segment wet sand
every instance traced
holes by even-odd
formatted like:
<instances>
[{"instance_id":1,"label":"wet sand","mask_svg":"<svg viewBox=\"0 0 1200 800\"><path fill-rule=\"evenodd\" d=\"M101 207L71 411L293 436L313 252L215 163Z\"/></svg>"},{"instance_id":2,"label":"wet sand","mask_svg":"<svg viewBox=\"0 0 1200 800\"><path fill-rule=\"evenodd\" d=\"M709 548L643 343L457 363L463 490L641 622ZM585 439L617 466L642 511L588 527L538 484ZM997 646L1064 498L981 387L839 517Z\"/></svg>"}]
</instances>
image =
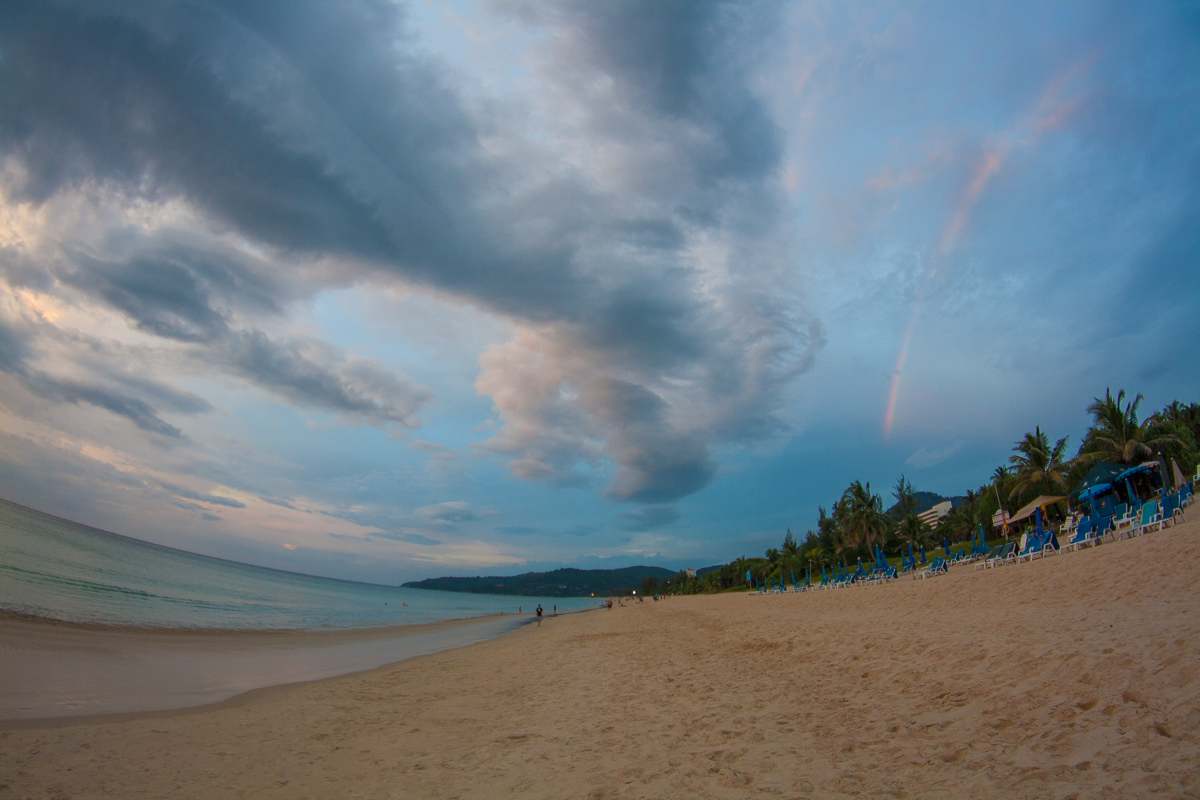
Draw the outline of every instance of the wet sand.
<instances>
[{"instance_id":1,"label":"wet sand","mask_svg":"<svg viewBox=\"0 0 1200 800\"><path fill-rule=\"evenodd\" d=\"M227 631L167 630L58 622L7 614L0 617L0 721L7 720L168 710L215 703L258 688L348 674L489 639L530 622L530 616L500 615L430 623L355 630L305 631Z\"/></svg>"},{"instance_id":2,"label":"wet sand","mask_svg":"<svg viewBox=\"0 0 1200 800\"><path fill-rule=\"evenodd\" d=\"M495 639L351 676L251 693L216 708L128 717L0 724L0 797L321 797L414 798L811 797L1078 798L1200 795L1200 525L1195 521L1136 539L980 573L964 566L935 579L798 595L694 597L551 619Z\"/></svg>"}]
</instances>

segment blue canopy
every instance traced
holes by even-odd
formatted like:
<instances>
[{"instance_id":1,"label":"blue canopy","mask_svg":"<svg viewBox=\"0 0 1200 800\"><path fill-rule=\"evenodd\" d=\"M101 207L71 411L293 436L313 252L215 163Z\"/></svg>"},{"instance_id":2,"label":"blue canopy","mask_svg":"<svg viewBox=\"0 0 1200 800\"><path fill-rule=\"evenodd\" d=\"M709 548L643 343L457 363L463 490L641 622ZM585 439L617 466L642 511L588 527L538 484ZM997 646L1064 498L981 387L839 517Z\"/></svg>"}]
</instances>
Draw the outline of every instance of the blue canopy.
<instances>
[{"instance_id":1,"label":"blue canopy","mask_svg":"<svg viewBox=\"0 0 1200 800\"><path fill-rule=\"evenodd\" d=\"M1110 462L1098 462L1088 473L1080 484L1072 491L1070 496L1077 501L1086 501L1111 491L1114 484L1128 468L1124 465L1115 464Z\"/></svg>"}]
</instances>

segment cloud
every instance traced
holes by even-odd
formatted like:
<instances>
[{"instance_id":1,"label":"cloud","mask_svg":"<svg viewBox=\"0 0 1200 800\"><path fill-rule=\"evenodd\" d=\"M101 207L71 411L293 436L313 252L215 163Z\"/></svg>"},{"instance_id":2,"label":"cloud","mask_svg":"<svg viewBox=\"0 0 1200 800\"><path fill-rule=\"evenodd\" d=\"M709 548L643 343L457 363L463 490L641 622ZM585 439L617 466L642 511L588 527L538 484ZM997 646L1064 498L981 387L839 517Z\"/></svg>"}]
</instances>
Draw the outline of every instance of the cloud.
<instances>
[{"instance_id":1,"label":"cloud","mask_svg":"<svg viewBox=\"0 0 1200 800\"><path fill-rule=\"evenodd\" d=\"M463 501L448 501L441 503L419 507L414 512L415 516L441 523L456 523L473 521L490 517L498 516L500 512L490 508L476 508Z\"/></svg>"},{"instance_id":2,"label":"cloud","mask_svg":"<svg viewBox=\"0 0 1200 800\"><path fill-rule=\"evenodd\" d=\"M237 377L292 405L328 410L353 422L414 428L432 393L384 364L357 357L311 337L269 331L317 291L365 281L398 282L477 304L509 320L517 334L483 355L477 388L491 397L503 425L482 451L502 456L516 476L557 486L606 485L609 497L632 502L670 501L705 487L717 472L714 446L756 441L785 427L779 413L788 383L809 366L824 340L819 323L804 311L791 275L791 236L779 174L783 137L752 88L746 47L772 30L774 11L716 4L511 5L500 11L549 34L536 53L538 93L530 110L548 134L530 137L520 114L471 95L414 43L399 5L364 0L333 9L321 3L210 5L49 6L0 12L0 45L6 57L6 114L0 122L5 197L34 211L73 202L91 225L9 268L10 278L113 309L143 334L180 347L172 365ZM154 430L156 405L147 410L110 401L106 407Z\"/></svg>"},{"instance_id":3,"label":"cloud","mask_svg":"<svg viewBox=\"0 0 1200 800\"><path fill-rule=\"evenodd\" d=\"M180 429L164 421L146 397L176 412L194 414L206 412L212 407L203 399L149 379L110 372L99 380L81 380L51 375L30 365L27 360L34 358L34 344L44 326L29 326L21 332L0 318L0 370L17 377L31 393L55 403L78 404L85 403L129 420L140 429L174 439L184 438ZM110 385L114 384L140 393L140 397ZM106 387L101 381L109 382Z\"/></svg>"},{"instance_id":4,"label":"cloud","mask_svg":"<svg viewBox=\"0 0 1200 800\"><path fill-rule=\"evenodd\" d=\"M284 499L267 497L260 497L260 499L267 503L291 510L297 510L295 506L290 502Z\"/></svg>"},{"instance_id":5,"label":"cloud","mask_svg":"<svg viewBox=\"0 0 1200 800\"><path fill-rule=\"evenodd\" d=\"M179 485L163 482L159 484L165 489L175 495L181 497L206 503L241 509L246 507L244 503L232 498L198 492Z\"/></svg>"},{"instance_id":6,"label":"cloud","mask_svg":"<svg viewBox=\"0 0 1200 800\"><path fill-rule=\"evenodd\" d=\"M916 469L924 469L934 466L950 459L960 451L964 443L961 439L950 445L939 449L933 449L927 446L921 448L906 459L905 463Z\"/></svg>"}]
</instances>

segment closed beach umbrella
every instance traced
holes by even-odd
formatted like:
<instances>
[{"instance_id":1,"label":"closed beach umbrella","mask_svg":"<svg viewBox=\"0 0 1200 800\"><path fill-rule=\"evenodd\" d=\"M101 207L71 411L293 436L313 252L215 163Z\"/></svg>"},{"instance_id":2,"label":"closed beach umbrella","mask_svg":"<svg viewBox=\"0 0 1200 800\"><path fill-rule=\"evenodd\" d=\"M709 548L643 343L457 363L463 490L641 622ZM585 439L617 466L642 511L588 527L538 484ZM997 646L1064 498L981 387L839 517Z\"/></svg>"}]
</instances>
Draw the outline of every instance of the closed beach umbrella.
<instances>
[{"instance_id":1,"label":"closed beach umbrella","mask_svg":"<svg viewBox=\"0 0 1200 800\"><path fill-rule=\"evenodd\" d=\"M923 564L927 563L927 560L924 545L922 544L920 549L921 549L922 558L921 563Z\"/></svg>"},{"instance_id":2,"label":"closed beach umbrella","mask_svg":"<svg viewBox=\"0 0 1200 800\"><path fill-rule=\"evenodd\" d=\"M810 568L806 568L806 587L810 586L811 574Z\"/></svg>"},{"instance_id":3,"label":"closed beach umbrella","mask_svg":"<svg viewBox=\"0 0 1200 800\"><path fill-rule=\"evenodd\" d=\"M1162 481L1163 493L1167 492L1171 488L1170 477L1166 465L1166 459L1160 452L1158 455L1158 463L1160 475ZM1128 479L1125 480L1128 486Z\"/></svg>"},{"instance_id":4,"label":"closed beach umbrella","mask_svg":"<svg viewBox=\"0 0 1200 800\"><path fill-rule=\"evenodd\" d=\"M948 559L950 558L950 549L948 541L948 538L944 537L943 541L944 547L945 558Z\"/></svg>"},{"instance_id":5,"label":"closed beach umbrella","mask_svg":"<svg viewBox=\"0 0 1200 800\"><path fill-rule=\"evenodd\" d=\"M914 569L916 564L915 555L911 541L908 544L909 565Z\"/></svg>"},{"instance_id":6,"label":"closed beach umbrella","mask_svg":"<svg viewBox=\"0 0 1200 800\"><path fill-rule=\"evenodd\" d=\"M986 540L985 536L984 527L982 523L980 525L980 546L985 550L991 550Z\"/></svg>"},{"instance_id":7,"label":"closed beach umbrella","mask_svg":"<svg viewBox=\"0 0 1200 800\"><path fill-rule=\"evenodd\" d=\"M1177 462L1172 458L1172 473L1176 488L1182 487L1186 481L1185 480L1182 472Z\"/></svg>"},{"instance_id":8,"label":"closed beach umbrella","mask_svg":"<svg viewBox=\"0 0 1200 800\"><path fill-rule=\"evenodd\" d=\"M828 581L828 577L826 574L825 566L823 563L821 566L822 576L823 583Z\"/></svg>"}]
</instances>

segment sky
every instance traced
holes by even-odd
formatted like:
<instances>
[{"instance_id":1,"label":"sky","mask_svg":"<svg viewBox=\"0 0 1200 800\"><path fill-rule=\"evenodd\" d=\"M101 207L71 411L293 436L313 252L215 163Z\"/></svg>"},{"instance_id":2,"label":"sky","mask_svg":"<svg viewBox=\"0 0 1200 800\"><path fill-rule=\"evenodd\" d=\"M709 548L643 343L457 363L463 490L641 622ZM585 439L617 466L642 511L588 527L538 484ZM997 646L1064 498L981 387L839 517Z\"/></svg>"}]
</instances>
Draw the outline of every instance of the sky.
<instances>
[{"instance_id":1,"label":"sky","mask_svg":"<svg viewBox=\"0 0 1200 800\"><path fill-rule=\"evenodd\" d=\"M855 479L885 496L902 473L919 489L950 495L980 486L1034 425L1078 446L1091 400L1109 388L1144 394L1143 412L1200 397L1200 9L1193 3L560 2L539 1L46 2L0 4L0 497L96 527L195 552L300 572L391 584L440 575L508 574L561 567L707 566L778 545L788 528L802 535Z\"/></svg>"}]
</instances>

